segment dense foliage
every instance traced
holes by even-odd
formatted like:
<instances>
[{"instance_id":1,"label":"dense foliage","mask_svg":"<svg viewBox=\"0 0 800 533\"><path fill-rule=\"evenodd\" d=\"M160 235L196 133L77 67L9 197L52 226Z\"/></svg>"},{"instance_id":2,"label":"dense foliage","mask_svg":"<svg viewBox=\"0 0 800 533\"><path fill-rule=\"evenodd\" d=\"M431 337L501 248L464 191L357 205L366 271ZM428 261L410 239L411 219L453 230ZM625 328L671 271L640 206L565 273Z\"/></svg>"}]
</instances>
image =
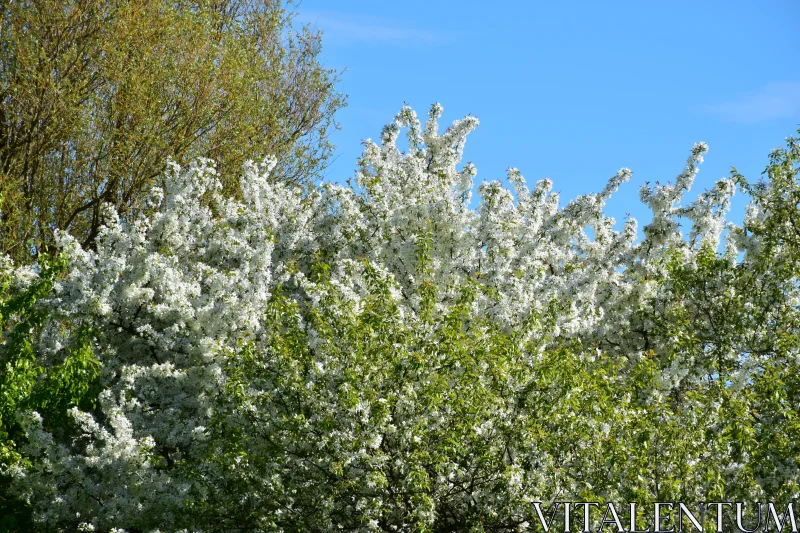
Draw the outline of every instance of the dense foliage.
<instances>
[{"instance_id":1,"label":"dense foliage","mask_svg":"<svg viewBox=\"0 0 800 533\"><path fill-rule=\"evenodd\" d=\"M408 107L384 131L380 144L367 143L354 186L327 184L310 192L268 179L275 163L246 164L239 197L228 197L210 160L168 170L166 190L150 190L151 214L122 220L108 207L95 250L59 233L60 258L28 268L3 263L2 425L6 496L21 517L48 531L519 531L539 523L532 502L573 501L795 501L800 493L800 286L798 142L772 154L767 179L752 184L736 173L682 205L707 147L697 144L675 183L642 188L641 197L654 214L639 240L634 219L618 232L602 207L630 172L623 168L600 193L581 196L562 208L547 179L528 189L516 169L508 173L513 192L494 181L479 186L480 203L470 206L475 167L460 164L465 137L478 123L471 116L437 134L438 104L423 126ZM724 217L737 185L753 200L741 225L729 224ZM401 153L396 138L406 127L409 149Z\"/></svg>"},{"instance_id":2,"label":"dense foliage","mask_svg":"<svg viewBox=\"0 0 800 533\"><path fill-rule=\"evenodd\" d=\"M0 252L23 262L43 251L54 252L54 230L65 230L89 246L100 228L102 204L111 202L123 218L130 210L143 208L143 193L163 175L168 156L183 164L199 156L214 158L228 193L239 191L236 176L245 160L272 155L279 161L272 177L299 184L316 180L332 152L328 137L336 125L333 116L345 100L335 89L336 74L320 64L321 34L307 28L297 29L293 22L292 3L281 0L15 0L0 2Z\"/></svg>"}]
</instances>

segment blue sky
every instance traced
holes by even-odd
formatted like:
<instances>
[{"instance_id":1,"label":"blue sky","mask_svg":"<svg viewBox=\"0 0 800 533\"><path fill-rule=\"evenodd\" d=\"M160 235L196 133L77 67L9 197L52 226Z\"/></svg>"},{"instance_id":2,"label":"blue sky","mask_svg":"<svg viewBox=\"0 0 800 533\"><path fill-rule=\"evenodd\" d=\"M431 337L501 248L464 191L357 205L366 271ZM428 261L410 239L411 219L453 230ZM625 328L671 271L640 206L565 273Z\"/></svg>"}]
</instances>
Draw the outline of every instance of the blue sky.
<instances>
[{"instance_id":1,"label":"blue sky","mask_svg":"<svg viewBox=\"0 0 800 533\"><path fill-rule=\"evenodd\" d=\"M519 167L529 184L548 176L564 201L584 193L599 191L621 166L633 169L633 179L620 190L606 210L621 223L628 211L642 222L648 214L638 201L638 187L646 181L671 181L682 169L694 142L705 141L711 147L689 198L728 174L732 165L754 180L763 171L770 149L783 145L785 137L796 134L800 120L800 9L799 0L627 2L549 2L508 0L504 2L305 0L298 6L298 19L324 31L322 57L326 66L344 71L339 89L349 95L349 106L338 115L342 130L333 135L338 154L325 179L338 182L352 176L363 138L379 138L380 131L406 101L422 116L433 102L441 102L446 112L441 126L470 113L482 122L466 143L465 158L478 166L478 181L504 178L506 167ZM731 216L740 218L741 200Z\"/></svg>"}]
</instances>

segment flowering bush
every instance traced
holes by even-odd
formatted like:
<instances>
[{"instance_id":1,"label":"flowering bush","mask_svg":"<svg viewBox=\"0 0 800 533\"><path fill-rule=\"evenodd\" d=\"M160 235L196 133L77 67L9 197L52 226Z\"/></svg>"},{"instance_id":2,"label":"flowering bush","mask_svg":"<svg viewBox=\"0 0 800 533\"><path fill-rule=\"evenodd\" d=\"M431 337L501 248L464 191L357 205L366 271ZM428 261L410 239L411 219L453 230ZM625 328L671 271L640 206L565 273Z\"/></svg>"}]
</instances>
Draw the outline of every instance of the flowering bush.
<instances>
[{"instance_id":1,"label":"flowering bush","mask_svg":"<svg viewBox=\"0 0 800 533\"><path fill-rule=\"evenodd\" d=\"M533 501L790 501L800 494L799 225L798 143L772 154L769 181L751 185L737 173L681 206L707 147L696 145L676 183L642 189L641 197L654 214L638 243L636 221L628 220L620 232L603 212L605 201L631 173L625 168L611 178L601 193L581 196L562 208L547 179L529 189L515 168L508 173L513 192L494 181L479 186L480 205L470 208L475 167L460 164L465 138L478 122L470 116L438 134L441 106L435 105L424 127L408 107L384 130L380 145L367 142L354 187L327 184L309 192L268 180L272 162L245 166L240 201L223 196L211 161L169 170L166 190L152 189L153 216L121 221L110 208L95 249L83 249L72 236L60 235L61 260L26 269L2 262L3 304L2 458L8 493L23 502L40 528L63 531L517 531L538 523ZM753 200L741 226L726 222L725 214L737 183ZM401 128L407 129L408 153L396 147ZM688 236L679 232L680 218L692 224Z\"/></svg>"}]
</instances>

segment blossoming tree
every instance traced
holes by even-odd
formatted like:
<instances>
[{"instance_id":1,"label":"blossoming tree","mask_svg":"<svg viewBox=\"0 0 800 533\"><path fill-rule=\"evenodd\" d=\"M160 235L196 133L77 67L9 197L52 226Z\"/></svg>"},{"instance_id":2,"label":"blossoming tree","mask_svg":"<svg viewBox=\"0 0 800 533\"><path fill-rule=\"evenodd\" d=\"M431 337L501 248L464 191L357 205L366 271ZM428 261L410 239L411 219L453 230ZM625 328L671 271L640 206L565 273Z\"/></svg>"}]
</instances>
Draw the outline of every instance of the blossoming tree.
<instances>
[{"instance_id":1,"label":"blossoming tree","mask_svg":"<svg viewBox=\"0 0 800 533\"><path fill-rule=\"evenodd\" d=\"M150 192L153 215L123 224L109 208L95 249L84 249L69 235L61 234L59 259L32 267L3 263L0 423L5 490L42 529L70 531L518 531L539 524L533 501L791 501L800 493L799 252L797 141L771 155L768 181L751 184L736 172L690 202L682 204L707 147L697 144L674 184L641 189L641 198L653 212L640 241L634 219L619 232L603 211L606 200L631 173L623 168L600 193L582 196L561 207L548 179L528 188L517 170L508 172L513 191L496 182L480 185L478 208L470 207L475 167L460 163L466 136L478 123L470 116L438 134L441 106L434 105L424 126L407 107L384 129L380 145L367 141L354 186L327 184L310 192L268 180L272 162L245 166L239 201L223 196L212 161L169 170L167 189ZM741 225L726 222L725 213L737 184L753 199ZM407 131L407 154L396 147L402 128ZM691 221L689 234L680 233L678 218Z\"/></svg>"}]
</instances>

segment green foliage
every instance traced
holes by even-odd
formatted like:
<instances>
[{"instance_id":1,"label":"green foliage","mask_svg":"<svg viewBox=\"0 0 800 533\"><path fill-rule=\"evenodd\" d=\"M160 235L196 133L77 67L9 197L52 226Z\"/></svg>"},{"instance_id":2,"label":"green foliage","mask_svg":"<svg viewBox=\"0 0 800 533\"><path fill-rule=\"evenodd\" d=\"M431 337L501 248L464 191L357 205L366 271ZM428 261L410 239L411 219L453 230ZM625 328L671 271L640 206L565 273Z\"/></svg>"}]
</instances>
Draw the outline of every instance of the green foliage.
<instances>
[{"instance_id":1,"label":"green foliage","mask_svg":"<svg viewBox=\"0 0 800 533\"><path fill-rule=\"evenodd\" d=\"M28 461L20 450L25 441L24 432L16 420L18 410L34 410L40 412L47 421L48 428L58 435L64 435L73 425L67 416L67 410L75 405L83 409L92 409L99 391L94 384L100 369L100 363L95 356L91 346L91 329L79 326L75 328L75 334L59 354L60 362L45 367L35 349L34 342L47 317L45 310L36 305L38 300L49 296L56 281L65 272L66 262L62 255L53 259L41 254L38 265L39 271L28 287L13 287L11 277L5 272L0 280L0 330L2 337L0 350L0 463L4 467ZM0 485L0 530L21 530L31 528L27 506L13 497L9 476L1 475Z\"/></svg>"}]
</instances>

